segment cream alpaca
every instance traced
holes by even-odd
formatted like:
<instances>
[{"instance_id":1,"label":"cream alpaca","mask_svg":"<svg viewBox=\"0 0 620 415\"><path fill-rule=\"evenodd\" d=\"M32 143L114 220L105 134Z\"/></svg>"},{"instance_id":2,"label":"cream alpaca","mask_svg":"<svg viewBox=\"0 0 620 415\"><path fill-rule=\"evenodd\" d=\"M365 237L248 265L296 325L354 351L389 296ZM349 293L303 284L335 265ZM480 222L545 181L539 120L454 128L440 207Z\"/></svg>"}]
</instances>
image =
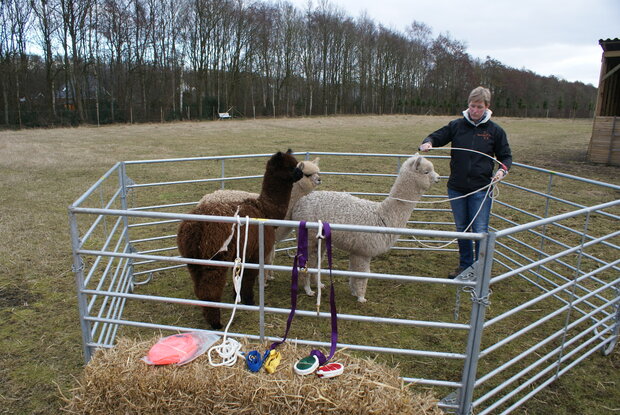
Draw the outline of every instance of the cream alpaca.
<instances>
[{"instance_id":1,"label":"cream alpaca","mask_svg":"<svg viewBox=\"0 0 620 415\"><path fill-rule=\"evenodd\" d=\"M431 162L416 154L404 162L387 198L380 203L356 197L344 192L324 191L315 191L299 199L292 210L291 220L315 222L320 221L338 224L350 224L398 228L405 227L414 208L415 204L430 187L439 180L439 176L435 171ZM389 250L397 240L398 235L394 234L347 232L332 232L332 245L349 253L349 270L370 273L370 262L372 258ZM361 302L366 302L365 295L368 279L351 277L350 282L351 293ZM316 244L310 244L309 264L316 264ZM310 278L306 278L304 286L308 295L314 294L310 288ZM317 232L309 232L310 241Z\"/></svg>"}]
</instances>

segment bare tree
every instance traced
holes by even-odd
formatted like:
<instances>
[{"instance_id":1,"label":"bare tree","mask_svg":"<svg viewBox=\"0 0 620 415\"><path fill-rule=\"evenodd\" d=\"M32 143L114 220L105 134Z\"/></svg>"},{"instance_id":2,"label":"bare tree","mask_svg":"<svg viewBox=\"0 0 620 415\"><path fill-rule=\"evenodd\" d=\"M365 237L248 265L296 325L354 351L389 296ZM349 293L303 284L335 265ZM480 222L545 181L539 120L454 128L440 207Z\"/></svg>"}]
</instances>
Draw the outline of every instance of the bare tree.
<instances>
[{"instance_id":1,"label":"bare tree","mask_svg":"<svg viewBox=\"0 0 620 415\"><path fill-rule=\"evenodd\" d=\"M53 49L52 46L54 36L59 26L57 4L56 2L48 0L31 0L30 4L37 20L38 31L40 34L41 45L43 53L45 65L46 85L46 95L48 108L52 122L57 119L55 100L54 63Z\"/></svg>"},{"instance_id":2,"label":"bare tree","mask_svg":"<svg viewBox=\"0 0 620 415\"><path fill-rule=\"evenodd\" d=\"M28 76L27 36L31 22L30 9L27 0L8 0L1 3L1 15L2 27L0 43L0 50L2 62L2 91L5 110L5 123L9 125L9 109L12 101L15 109L17 124L22 127L22 105L28 101L23 90L25 80Z\"/></svg>"},{"instance_id":3,"label":"bare tree","mask_svg":"<svg viewBox=\"0 0 620 415\"><path fill-rule=\"evenodd\" d=\"M355 51L356 59L358 63L358 100L357 111L363 113L374 112L373 87L375 55L376 55L376 38L377 36L375 23L366 15L362 15L357 23L358 43Z\"/></svg>"},{"instance_id":4,"label":"bare tree","mask_svg":"<svg viewBox=\"0 0 620 415\"><path fill-rule=\"evenodd\" d=\"M273 53L276 57L276 68L277 96L281 98L284 94L283 111L287 116L296 114L295 108L296 94L294 94L295 80L300 74L301 70L300 63L300 54L303 43L303 26L300 14L292 5L286 3L281 5L281 9L277 17L275 24L274 38L275 42L271 45L273 49Z\"/></svg>"},{"instance_id":5,"label":"bare tree","mask_svg":"<svg viewBox=\"0 0 620 415\"><path fill-rule=\"evenodd\" d=\"M196 90L196 98L199 118L205 115L203 106L205 95L209 85L209 73L211 68L216 73L219 66L219 56L217 47L218 29L221 25L222 15L222 8L220 2L212 0L194 0L188 21L190 26L189 37L189 56L192 68L195 73L196 80L195 84Z\"/></svg>"},{"instance_id":6,"label":"bare tree","mask_svg":"<svg viewBox=\"0 0 620 415\"><path fill-rule=\"evenodd\" d=\"M11 65L13 52L13 48L9 12L9 2L2 2L0 5L0 80L2 92L2 97L4 117L4 122L6 126L10 125L10 115L9 90L11 71Z\"/></svg>"},{"instance_id":7,"label":"bare tree","mask_svg":"<svg viewBox=\"0 0 620 415\"><path fill-rule=\"evenodd\" d=\"M63 46L65 53L65 63L70 85L69 89L79 117L80 122L86 122L86 114L84 106L84 97L83 93L86 86L86 81L84 77L84 56L86 33L86 27L85 23L91 8L93 0L60 0L60 4L63 20Z\"/></svg>"}]
</instances>

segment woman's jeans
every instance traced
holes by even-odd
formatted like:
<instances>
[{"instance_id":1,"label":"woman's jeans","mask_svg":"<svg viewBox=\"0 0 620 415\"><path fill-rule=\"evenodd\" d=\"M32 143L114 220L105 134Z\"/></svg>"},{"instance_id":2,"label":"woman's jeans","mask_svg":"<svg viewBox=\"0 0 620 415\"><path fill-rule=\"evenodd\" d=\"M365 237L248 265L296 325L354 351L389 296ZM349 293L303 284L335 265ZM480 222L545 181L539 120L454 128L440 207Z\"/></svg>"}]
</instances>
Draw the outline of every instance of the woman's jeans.
<instances>
[{"instance_id":1,"label":"woman's jeans","mask_svg":"<svg viewBox=\"0 0 620 415\"><path fill-rule=\"evenodd\" d=\"M490 194L487 197L487 188L466 197L450 201L457 232L464 232L487 233L488 227L492 201ZM464 269L470 266L478 259L479 249L479 241L475 241L475 252L472 240L464 239L458 239L459 255L459 267ZM453 199L465 194L448 188L448 198ZM484 202L483 207L480 206Z\"/></svg>"}]
</instances>

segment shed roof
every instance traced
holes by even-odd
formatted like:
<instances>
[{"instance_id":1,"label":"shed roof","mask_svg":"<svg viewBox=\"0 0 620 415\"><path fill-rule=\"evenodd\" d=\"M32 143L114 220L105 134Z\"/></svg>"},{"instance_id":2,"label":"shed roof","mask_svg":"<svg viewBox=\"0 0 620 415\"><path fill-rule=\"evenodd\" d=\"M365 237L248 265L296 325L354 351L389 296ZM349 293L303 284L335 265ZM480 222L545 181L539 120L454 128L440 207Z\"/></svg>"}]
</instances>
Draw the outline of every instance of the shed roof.
<instances>
[{"instance_id":1,"label":"shed roof","mask_svg":"<svg viewBox=\"0 0 620 415\"><path fill-rule=\"evenodd\" d=\"M620 38L615 38L613 39L610 38L606 39L600 39L598 44L602 47L603 51L616 51L620 50Z\"/></svg>"}]
</instances>

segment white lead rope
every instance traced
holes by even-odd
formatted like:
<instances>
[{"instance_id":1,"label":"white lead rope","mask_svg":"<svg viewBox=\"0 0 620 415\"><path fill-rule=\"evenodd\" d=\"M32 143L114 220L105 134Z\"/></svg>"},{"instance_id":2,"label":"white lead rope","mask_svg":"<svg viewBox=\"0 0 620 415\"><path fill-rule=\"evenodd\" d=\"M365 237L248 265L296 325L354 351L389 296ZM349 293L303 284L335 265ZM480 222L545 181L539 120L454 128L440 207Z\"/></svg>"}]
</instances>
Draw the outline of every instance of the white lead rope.
<instances>
[{"instance_id":1,"label":"white lead rope","mask_svg":"<svg viewBox=\"0 0 620 415\"><path fill-rule=\"evenodd\" d=\"M443 200L427 201L415 201L388 196L393 199L403 202L410 203L423 203L427 204L436 203L443 203L458 199L465 198L483 190L486 189L485 197L484 198L472 220L466 228L464 232L467 232L472 226L483 207L491 191L493 192L490 197L495 198L499 197L499 189L495 186L496 182L492 180L490 183L483 187L470 193L453 198L448 198ZM484 155L503 167L503 163L485 153L471 149L451 147L439 147L437 148L433 147L429 150L456 150L467 151ZM454 239L440 246L434 246L428 245L419 240L413 235L414 240L423 246L428 248L439 249L443 248L457 241L457 238ZM503 169L505 173L504 177L508 174L507 170Z\"/></svg>"},{"instance_id":2,"label":"white lead rope","mask_svg":"<svg viewBox=\"0 0 620 415\"><path fill-rule=\"evenodd\" d=\"M412 235L412 238L421 245L427 248L439 249L444 248L457 241L458 237L442 245L436 246L426 244L415 237L415 235ZM484 198L472 220L464 231L465 233L469 230L475 221L485 203L487 198L489 197L489 193L490 189L488 188ZM457 200L455 198L451 200Z\"/></svg>"},{"instance_id":3,"label":"white lead rope","mask_svg":"<svg viewBox=\"0 0 620 415\"><path fill-rule=\"evenodd\" d=\"M318 229L316 237L317 241L318 248L317 259L317 299L316 303L317 317L320 313L321 295L321 290L322 286L321 281L321 242L324 238L322 221L318 220Z\"/></svg>"},{"instance_id":4,"label":"white lead rope","mask_svg":"<svg viewBox=\"0 0 620 415\"><path fill-rule=\"evenodd\" d=\"M244 270L245 263L249 229L249 216L245 216L245 234L242 258L239 257L240 249L241 222L238 214L235 214L237 222L237 238L236 242L237 256L235 260L232 272L234 289L236 294L234 305L231 316L225 329L222 341L219 345L214 346L209 349L208 354L210 364L215 367L220 366L233 366L236 362L238 357L245 358L240 351L241 345L236 339L227 339L227 333L236 313L237 305L240 300L240 293ZM211 353L213 351L217 352L222 361L218 363L213 361Z\"/></svg>"},{"instance_id":5,"label":"white lead rope","mask_svg":"<svg viewBox=\"0 0 620 415\"><path fill-rule=\"evenodd\" d=\"M440 200L428 201L416 201L388 196L393 199L403 202L410 203L428 204L439 203L443 203L458 199L465 198L483 190L489 188L493 188L493 193L491 197L495 198L499 196L499 190L494 186L497 182L492 180L490 183L478 189L467 194L463 195L453 198L449 198ZM463 148L453 147L433 147L428 151L433 150L447 150L449 151L454 150L467 151L479 154L489 158L501 166L504 164L493 157L485 153L476 150ZM505 171L504 177L508 176L508 171L504 169L501 169ZM487 190L487 195L489 193Z\"/></svg>"}]
</instances>

